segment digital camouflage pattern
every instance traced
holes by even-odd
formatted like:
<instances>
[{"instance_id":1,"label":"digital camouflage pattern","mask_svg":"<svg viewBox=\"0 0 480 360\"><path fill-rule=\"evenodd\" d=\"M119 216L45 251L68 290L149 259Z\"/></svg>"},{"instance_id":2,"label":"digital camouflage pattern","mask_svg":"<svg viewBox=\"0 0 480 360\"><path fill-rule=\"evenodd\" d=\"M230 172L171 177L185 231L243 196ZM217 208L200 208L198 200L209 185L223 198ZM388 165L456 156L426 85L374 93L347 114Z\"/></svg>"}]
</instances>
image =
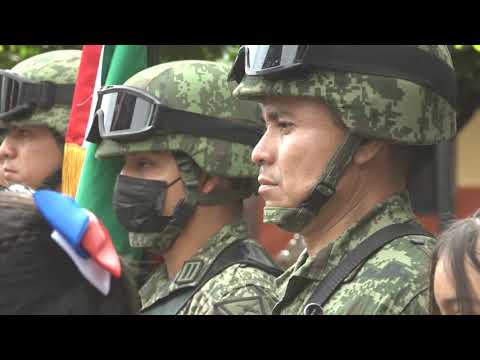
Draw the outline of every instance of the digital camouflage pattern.
<instances>
[{"instance_id":1,"label":"digital camouflage pattern","mask_svg":"<svg viewBox=\"0 0 480 360\"><path fill-rule=\"evenodd\" d=\"M162 64L143 70L128 80L124 85L144 90L158 98L161 103L173 109L191 112L223 119L227 122L231 119L242 120L246 123L264 127L261 117L260 108L256 103L238 100L231 95L235 86L227 81L229 69L227 65L213 62L212 61L179 61ZM183 151L195 160L196 164L208 173L214 175L233 177L257 178L259 168L251 162L250 157L253 147L245 145L212 138L200 137L195 137L185 134L161 134L145 141L123 144L116 144L111 141L103 141L96 154L97 158L105 158L117 156L123 156L130 152L153 151L160 150Z\"/></svg>"},{"instance_id":2,"label":"digital camouflage pattern","mask_svg":"<svg viewBox=\"0 0 480 360\"><path fill-rule=\"evenodd\" d=\"M80 63L81 55L81 50L57 50L34 56L19 63L10 71L32 81L49 81L58 84L75 84ZM66 134L71 108L70 106L61 105L57 105L48 110L36 109L32 116L27 119L21 119L8 122L9 126L22 127L39 126L46 126L57 131L61 136Z\"/></svg>"},{"instance_id":3,"label":"digital camouflage pattern","mask_svg":"<svg viewBox=\"0 0 480 360\"><path fill-rule=\"evenodd\" d=\"M258 167L251 160L251 156L252 148L241 144L232 143L222 140L211 140L206 138L196 137L186 134L170 135L156 136L141 142L120 143L109 140L103 140L96 153L96 157L100 159L106 159L114 157L123 157L130 153L149 151L181 151L187 154L206 172L211 175L235 177L238 178L254 178L258 176Z\"/></svg>"},{"instance_id":4,"label":"digital camouflage pattern","mask_svg":"<svg viewBox=\"0 0 480 360\"><path fill-rule=\"evenodd\" d=\"M205 283L193 296L180 311L178 315L218 315L222 314L229 315L257 315L270 314L276 301L274 283L275 277L259 269L249 266L237 264L229 267ZM185 263L173 281L169 280L165 264L163 264L158 268L139 291L142 306L142 310L149 307L158 301L180 290L197 285L221 252L227 247L237 241L247 241L256 246L260 246L254 240L248 239L247 228L244 222L227 225L209 239L207 245Z\"/></svg>"},{"instance_id":5,"label":"digital camouflage pattern","mask_svg":"<svg viewBox=\"0 0 480 360\"><path fill-rule=\"evenodd\" d=\"M242 99L255 100L267 96L300 96L320 98L323 102L336 112L347 127L354 133L367 138L382 139L408 145L430 145L453 138L456 133L456 113L454 108L443 98L430 89L405 80L378 76L326 71L319 71L300 79L288 79L268 80L260 76L246 76L235 90L234 95ZM453 64L447 45L415 45L420 49L433 55L453 68Z\"/></svg>"},{"instance_id":6,"label":"digital camouflage pattern","mask_svg":"<svg viewBox=\"0 0 480 360\"><path fill-rule=\"evenodd\" d=\"M323 307L325 315L355 314L374 315L409 314L428 314L430 255L436 239L423 236L405 236L392 241L352 272L344 281ZM280 300L273 310L273 314L303 314L303 310L314 290L330 271L338 265L344 256L375 232L391 224L415 221L415 216L411 208L408 193L404 192L392 197L378 206L358 223L351 226L337 239L319 252L315 257L309 257L305 250L295 264L276 280L277 294Z\"/></svg>"}]
</instances>

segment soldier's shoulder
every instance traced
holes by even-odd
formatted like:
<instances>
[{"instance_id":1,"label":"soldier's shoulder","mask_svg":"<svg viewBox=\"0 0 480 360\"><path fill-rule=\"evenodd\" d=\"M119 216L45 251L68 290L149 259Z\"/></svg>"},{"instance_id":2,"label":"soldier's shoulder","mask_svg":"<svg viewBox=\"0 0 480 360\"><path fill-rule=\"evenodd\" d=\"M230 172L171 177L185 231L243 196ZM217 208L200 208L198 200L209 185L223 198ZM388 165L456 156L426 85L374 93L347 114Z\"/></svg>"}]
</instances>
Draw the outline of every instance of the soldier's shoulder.
<instances>
[{"instance_id":1,"label":"soldier's shoulder","mask_svg":"<svg viewBox=\"0 0 480 360\"><path fill-rule=\"evenodd\" d=\"M227 315L254 314L260 315L265 314L270 314L276 300L274 285L274 276L262 270L249 265L241 264L236 264L227 268L204 284L194 296L191 302L192 309L197 304L204 309L202 313L209 314L223 314Z\"/></svg>"},{"instance_id":2,"label":"soldier's shoulder","mask_svg":"<svg viewBox=\"0 0 480 360\"><path fill-rule=\"evenodd\" d=\"M421 289L427 281L426 276L428 274L432 250L436 241L434 238L421 235L410 235L398 238L385 246L367 261L358 275L375 279L383 278L383 281L388 281L395 282L398 287L405 286Z\"/></svg>"},{"instance_id":3,"label":"soldier's shoulder","mask_svg":"<svg viewBox=\"0 0 480 360\"><path fill-rule=\"evenodd\" d=\"M331 307L333 311L339 311L346 313L391 314L400 314L416 298L426 296L429 285L430 254L436 239L424 236L416 235L400 237L388 244L355 270L346 278L338 292L332 299Z\"/></svg>"},{"instance_id":4,"label":"soldier's shoulder","mask_svg":"<svg viewBox=\"0 0 480 360\"><path fill-rule=\"evenodd\" d=\"M432 252L437 240L433 236L415 235L408 235L396 239L382 248L378 253L369 260L373 265L381 266L383 263L394 262L406 269L415 269L416 271L421 270L425 270L425 265L430 262Z\"/></svg>"},{"instance_id":5,"label":"soldier's shoulder","mask_svg":"<svg viewBox=\"0 0 480 360\"><path fill-rule=\"evenodd\" d=\"M235 264L222 271L222 272L211 279L201 288L201 291L212 293L214 294L216 298L220 299L233 293L239 294L243 292L250 292L260 290L264 292L274 292L274 283L275 277L265 271L247 264Z\"/></svg>"}]
</instances>

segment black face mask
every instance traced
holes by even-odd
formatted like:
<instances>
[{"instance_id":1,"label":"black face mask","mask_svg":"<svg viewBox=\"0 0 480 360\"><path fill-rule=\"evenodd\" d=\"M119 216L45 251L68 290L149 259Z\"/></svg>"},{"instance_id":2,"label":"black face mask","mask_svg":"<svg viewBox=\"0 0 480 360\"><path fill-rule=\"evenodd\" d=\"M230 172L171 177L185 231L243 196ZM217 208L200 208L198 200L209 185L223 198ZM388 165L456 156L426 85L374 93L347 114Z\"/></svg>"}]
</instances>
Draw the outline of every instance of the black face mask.
<instances>
[{"instance_id":1,"label":"black face mask","mask_svg":"<svg viewBox=\"0 0 480 360\"><path fill-rule=\"evenodd\" d=\"M113 206L119 221L129 232L136 233L155 233L160 232L167 226L171 219L171 216L162 216L167 189L181 179L180 177L169 184L163 181L147 180L121 175L119 175L115 185L113 197Z\"/></svg>"}]
</instances>

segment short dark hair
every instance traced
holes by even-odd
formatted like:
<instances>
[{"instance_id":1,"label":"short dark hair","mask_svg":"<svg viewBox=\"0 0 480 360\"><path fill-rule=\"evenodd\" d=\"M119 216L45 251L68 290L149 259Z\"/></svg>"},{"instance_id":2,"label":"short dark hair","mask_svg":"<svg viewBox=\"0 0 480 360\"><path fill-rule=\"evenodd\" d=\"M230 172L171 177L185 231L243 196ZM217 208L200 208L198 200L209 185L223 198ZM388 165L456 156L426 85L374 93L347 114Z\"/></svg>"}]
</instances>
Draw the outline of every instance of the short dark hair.
<instances>
[{"instance_id":1,"label":"short dark hair","mask_svg":"<svg viewBox=\"0 0 480 360\"><path fill-rule=\"evenodd\" d=\"M451 273L455 286L455 290L459 314L473 314L473 308L471 299L473 294L471 283L465 271L465 260L468 259L476 271L480 273L480 259L478 255L477 247L478 239L480 235L480 220L478 217L480 214L480 209L473 216L455 222L439 237L439 241L433 253L432 259L431 276L431 303L432 313L437 314L441 313L434 297L433 284L436 266L440 257L444 256L448 269Z\"/></svg>"},{"instance_id":2,"label":"short dark hair","mask_svg":"<svg viewBox=\"0 0 480 360\"><path fill-rule=\"evenodd\" d=\"M0 193L0 294L0 314L127 314L133 312L127 297L125 288L122 281L112 279L111 290L109 296L104 296L84 278L67 255L50 237L52 230L36 209L31 196L6 191Z\"/></svg>"}]
</instances>

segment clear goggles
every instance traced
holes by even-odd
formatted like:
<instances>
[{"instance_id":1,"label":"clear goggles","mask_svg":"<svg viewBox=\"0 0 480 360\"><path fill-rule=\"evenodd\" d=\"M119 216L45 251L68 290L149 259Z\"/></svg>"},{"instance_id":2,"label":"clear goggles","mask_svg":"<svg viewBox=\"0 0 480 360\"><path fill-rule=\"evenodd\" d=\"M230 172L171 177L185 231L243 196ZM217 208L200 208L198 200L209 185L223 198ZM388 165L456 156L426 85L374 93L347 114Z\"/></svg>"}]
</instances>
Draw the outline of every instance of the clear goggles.
<instances>
[{"instance_id":1,"label":"clear goggles","mask_svg":"<svg viewBox=\"0 0 480 360\"><path fill-rule=\"evenodd\" d=\"M142 90L126 86L108 86L98 90L98 99L93 124L87 140L91 142L98 143L102 139L109 139L120 142L140 141L148 138L155 134L165 134L182 133L200 137L214 138L242 144L254 146L260 139L264 131L262 127L251 124L244 120L228 120L175 109L164 105L155 97Z\"/></svg>"}]
</instances>

